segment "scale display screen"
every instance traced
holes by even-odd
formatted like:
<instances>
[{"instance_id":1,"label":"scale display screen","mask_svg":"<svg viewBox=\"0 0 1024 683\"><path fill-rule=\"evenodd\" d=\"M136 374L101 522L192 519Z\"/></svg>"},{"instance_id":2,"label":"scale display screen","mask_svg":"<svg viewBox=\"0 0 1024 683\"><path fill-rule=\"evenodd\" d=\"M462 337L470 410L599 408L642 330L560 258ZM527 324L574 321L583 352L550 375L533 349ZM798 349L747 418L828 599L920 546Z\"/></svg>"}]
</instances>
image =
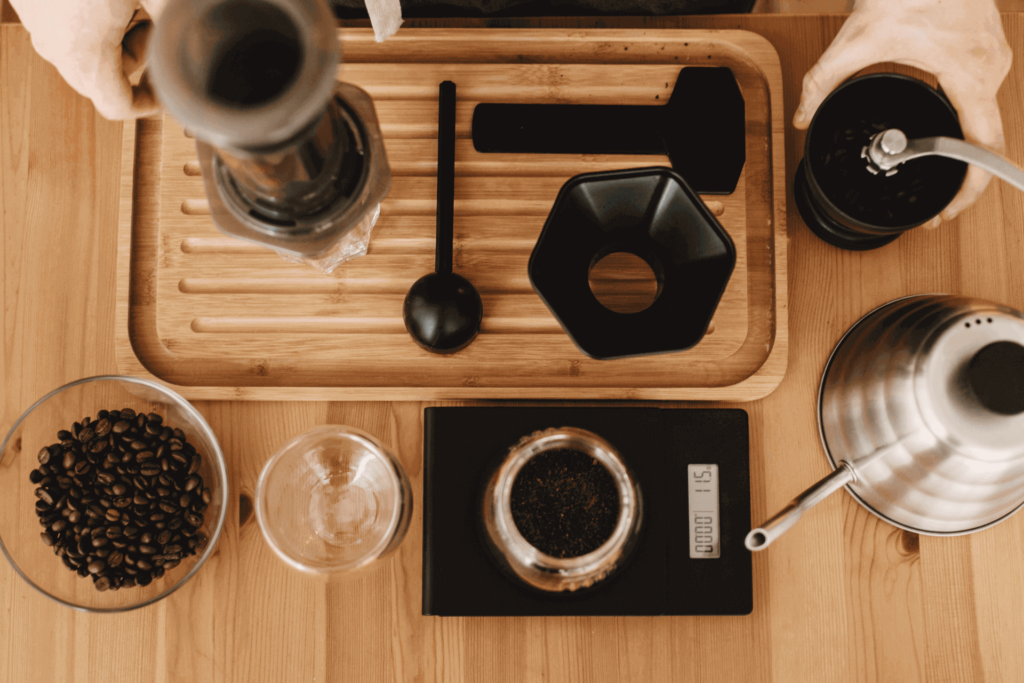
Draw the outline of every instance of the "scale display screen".
<instances>
[{"instance_id":1,"label":"scale display screen","mask_svg":"<svg viewBox=\"0 0 1024 683\"><path fill-rule=\"evenodd\" d=\"M692 559L715 559L720 557L719 473L717 464L689 464L687 468L690 552L688 556Z\"/></svg>"}]
</instances>

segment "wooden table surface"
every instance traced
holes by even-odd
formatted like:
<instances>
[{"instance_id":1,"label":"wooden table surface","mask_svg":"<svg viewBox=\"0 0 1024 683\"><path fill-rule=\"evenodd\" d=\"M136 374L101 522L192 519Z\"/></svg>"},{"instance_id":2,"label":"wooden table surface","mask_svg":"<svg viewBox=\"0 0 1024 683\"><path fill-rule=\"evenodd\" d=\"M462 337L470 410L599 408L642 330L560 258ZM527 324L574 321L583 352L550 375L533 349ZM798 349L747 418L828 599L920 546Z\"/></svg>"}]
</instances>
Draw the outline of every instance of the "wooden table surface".
<instances>
[{"instance_id":1,"label":"wooden table surface","mask_svg":"<svg viewBox=\"0 0 1024 683\"><path fill-rule=\"evenodd\" d=\"M287 438L318 423L344 423L368 430L396 448L420 496L422 403L270 403L208 402L197 404L221 438L238 507L232 510L214 557L186 587L157 605L117 617L80 614L56 605L27 587L5 563L0 567L0 681L90 681L143 683L169 681L617 681L1024 681L1024 514L976 535L957 538L919 537L882 523L842 493L829 499L777 544L754 558L754 611L749 617L440 619L420 616L421 506L398 553L375 572L350 580L323 584L288 571L266 548L250 510L253 491L262 463ZM0 339L3 432L41 394L74 378L114 372L115 241L121 124L105 121L32 51L28 34L18 25L3 25L0 40L0 209L2 220L3 335ZM753 513L757 522L829 470L816 430L815 397L819 374L834 343L865 311L904 294L939 291L975 295L1024 309L1024 196L996 182L976 206L939 231L919 230L876 252L861 254L829 248L806 229L789 200L791 349L788 374L779 389L762 401L743 406L750 414ZM843 17L734 16L658 20L560 20L495 22L505 25L742 27L763 34L777 47L782 60L787 121L795 108L802 76L835 35ZM1010 156L1020 165L1024 157L1024 15L1003 15L1008 39L1019 57L1000 94ZM792 177L804 135L787 129L787 170Z\"/></svg>"}]
</instances>

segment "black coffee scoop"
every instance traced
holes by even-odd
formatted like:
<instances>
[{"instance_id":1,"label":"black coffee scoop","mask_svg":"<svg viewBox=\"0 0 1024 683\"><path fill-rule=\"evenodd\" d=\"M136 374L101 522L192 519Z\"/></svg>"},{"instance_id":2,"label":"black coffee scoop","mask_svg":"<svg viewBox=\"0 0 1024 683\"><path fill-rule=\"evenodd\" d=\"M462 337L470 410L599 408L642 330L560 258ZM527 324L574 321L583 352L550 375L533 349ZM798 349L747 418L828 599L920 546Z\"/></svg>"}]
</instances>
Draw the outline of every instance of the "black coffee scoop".
<instances>
[{"instance_id":1,"label":"black coffee scoop","mask_svg":"<svg viewBox=\"0 0 1024 683\"><path fill-rule=\"evenodd\" d=\"M425 275L414 283L405 299L403 316L406 328L415 342L428 351L441 354L455 353L471 343L479 331L483 315L482 303L478 292L468 280L452 272L453 248L455 127L456 85L446 80L439 87L439 112L435 265L435 272Z\"/></svg>"}]
</instances>

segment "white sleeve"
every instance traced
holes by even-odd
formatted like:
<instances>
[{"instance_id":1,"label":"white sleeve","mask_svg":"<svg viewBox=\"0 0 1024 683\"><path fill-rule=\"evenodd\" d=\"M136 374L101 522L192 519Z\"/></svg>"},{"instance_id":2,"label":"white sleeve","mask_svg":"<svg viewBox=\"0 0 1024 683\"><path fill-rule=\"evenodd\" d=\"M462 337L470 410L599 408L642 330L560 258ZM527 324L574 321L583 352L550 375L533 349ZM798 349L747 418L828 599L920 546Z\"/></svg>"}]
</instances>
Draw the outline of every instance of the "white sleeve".
<instances>
[{"instance_id":1,"label":"white sleeve","mask_svg":"<svg viewBox=\"0 0 1024 683\"><path fill-rule=\"evenodd\" d=\"M396 33L403 22L400 0L364 0L375 34L375 42L382 42L387 38Z\"/></svg>"}]
</instances>

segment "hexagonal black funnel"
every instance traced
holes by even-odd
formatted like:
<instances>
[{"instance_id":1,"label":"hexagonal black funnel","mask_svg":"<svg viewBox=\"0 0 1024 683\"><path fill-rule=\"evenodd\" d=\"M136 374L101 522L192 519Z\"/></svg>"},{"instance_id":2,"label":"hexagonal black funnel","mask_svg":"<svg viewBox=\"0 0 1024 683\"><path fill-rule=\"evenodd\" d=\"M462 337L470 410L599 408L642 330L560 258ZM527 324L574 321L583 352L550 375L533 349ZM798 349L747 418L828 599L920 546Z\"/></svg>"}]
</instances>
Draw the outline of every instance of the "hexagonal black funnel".
<instances>
[{"instance_id":1,"label":"hexagonal black funnel","mask_svg":"<svg viewBox=\"0 0 1024 683\"><path fill-rule=\"evenodd\" d=\"M680 175L664 167L640 169L584 174L570 179L561 190L531 256L528 268L532 286L582 352L599 360L685 350L700 341L706 331L734 267L737 254L731 238ZM589 271L605 254L627 251L646 260L659 280L659 292L652 306L635 313L617 313L601 305L589 285Z\"/></svg>"}]
</instances>

